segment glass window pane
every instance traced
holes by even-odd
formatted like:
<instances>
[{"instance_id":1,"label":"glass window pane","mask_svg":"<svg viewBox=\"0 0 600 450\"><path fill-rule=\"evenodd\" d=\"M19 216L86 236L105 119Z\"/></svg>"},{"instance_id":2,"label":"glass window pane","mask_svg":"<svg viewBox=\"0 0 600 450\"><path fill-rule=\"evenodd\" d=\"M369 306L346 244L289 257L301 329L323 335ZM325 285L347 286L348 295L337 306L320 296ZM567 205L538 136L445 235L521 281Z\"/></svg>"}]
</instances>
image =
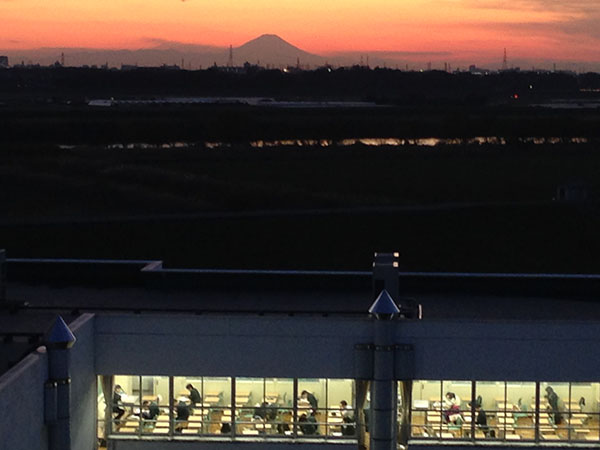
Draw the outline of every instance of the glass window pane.
<instances>
[{"instance_id":1,"label":"glass window pane","mask_svg":"<svg viewBox=\"0 0 600 450\"><path fill-rule=\"evenodd\" d=\"M354 380L350 379L328 379L328 392L327 431L327 436L338 437L344 437L355 436L356 432L355 419L355 399Z\"/></svg>"},{"instance_id":2,"label":"glass window pane","mask_svg":"<svg viewBox=\"0 0 600 450\"><path fill-rule=\"evenodd\" d=\"M138 434L140 430L139 414L141 406L141 391L140 376L116 375L113 382L112 405L113 419L112 430L114 433L125 434Z\"/></svg>"},{"instance_id":3,"label":"glass window pane","mask_svg":"<svg viewBox=\"0 0 600 450\"><path fill-rule=\"evenodd\" d=\"M540 383L540 439L552 441L559 440L569 440L568 409L565 412L565 405L568 405L570 401L569 396L569 383Z\"/></svg>"},{"instance_id":4,"label":"glass window pane","mask_svg":"<svg viewBox=\"0 0 600 450\"><path fill-rule=\"evenodd\" d=\"M271 434L281 436L292 436L293 408L294 384L293 379L267 378L265 381L265 400L271 409L271 414L267 416L271 424L271 428L267 430L267 434Z\"/></svg>"},{"instance_id":5,"label":"glass window pane","mask_svg":"<svg viewBox=\"0 0 600 450\"><path fill-rule=\"evenodd\" d=\"M506 408L507 404L506 395L506 386L505 382L495 381L476 381L475 406L475 424L474 429L475 435L475 439L497 439L504 435L506 423Z\"/></svg>"},{"instance_id":6,"label":"glass window pane","mask_svg":"<svg viewBox=\"0 0 600 450\"><path fill-rule=\"evenodd\" d=\"M442 407L442 426L440 435L442 439L454 439L468 437L465 431L470 428L466 421L470 421L470 409L469 404L471 400L471 389L472 385L471 381L442 381L442 387L443 395L441 409Z\"/></svg>"},{"instance_id":7,"label":"glass window pane","mask_svg":"<svg viewBox=\"0 0 600 450\"><path fill-rule=\"evenodd\" d=\"M536 386L534 382L506 382L506 421L505 440L535 440L535 398Z\"/></svg>"},{"instance_id":8,"label":"glass window pane","mask_svg":"<svg viewBox=\"0 0 600 450\"><path fill-rule=\"evenodd\" d=\"M271 411L265 403L264 398L264 378L246 378L238 377L236 380L235 405L236 403L236 434L241 435L258 435L265 434L267 427L266 420Z\"/></svg>"},{"instance_id":9,"label":"glass window pane","mask_svg":"<svg viewBox=\"0 0 600 450\"><path fill-rule=\"evenodd\" d=\"M323 435L326 433L327 399L327 379L298 379L298 390L299 396L297 404L298 410L298 435L311 436Z\"/></svg>"},{"instance_id":10,"label":"glass window pane","mask_svg":"<svg viewBox=\"0 0 600 450\"><path fill-rule=\"evenodd\" d=\"M204 404L204 409L208 411L205 424L205 430L206 434L223 434L227 435L232 433L232 422L231 397L232 379L229 377L203 377L203 389L202 396Z\"/></svg>"},{"instance_id":11,"label":"glass window pane","mask_svg":"<svg viewBox=\"0 0 600 450\"><path fill-rule=\"evenodd\" d=\"M189 410L189 415L186 427L177 423L178 427L177 433L184 435L197 435L206 434L205 423L209 410L203 406L202 385L202 377L173 377L174 406L174 418L178 417L178 408L185 416L185 405ZM168 415L163 416L163 408L161 408L161 414L157 420L157 428L166 426L168 423ZM155 429L153 433L164 434L164 430L160 429ZM180 406L180 401L186 404Z\"/></svg>"},{"instance_id":12,"label":"glass window pane","mask_svg":"<svg viewBox=\"0 0 600 450\"><path fill-rule=\"evenodd\" d=\"M169 377L161 377L143 376L141 379L141 389L142 401L140 410L136 414L138 420L141 420L141 432L144 434L169 434L169 401L170 397L169 388Z\"/></svg>"},{"instance_id":13,"label":"glass window pane","mask_svg":"<svg viewBox=\"0 0 600 450\"><path fill-rule=\"evenodd\" d=\"M599 388L599 383L571 383L571 398L568 407L570 413L568 419L571 440L578 441L598 441L598 401L600 393Z\"/></svg>"},{"instance_id":14,"label":"glass window pane","mask_svg":"<svg viewBox=\"0 0 600 450\"><path fill-rule=\"evenodd\" d=\"M442 418L442 381L418 380L413 381L412 400L412 421L411 436L416 437L428 438L441 436Z\"/></svg>"}]
</instances>

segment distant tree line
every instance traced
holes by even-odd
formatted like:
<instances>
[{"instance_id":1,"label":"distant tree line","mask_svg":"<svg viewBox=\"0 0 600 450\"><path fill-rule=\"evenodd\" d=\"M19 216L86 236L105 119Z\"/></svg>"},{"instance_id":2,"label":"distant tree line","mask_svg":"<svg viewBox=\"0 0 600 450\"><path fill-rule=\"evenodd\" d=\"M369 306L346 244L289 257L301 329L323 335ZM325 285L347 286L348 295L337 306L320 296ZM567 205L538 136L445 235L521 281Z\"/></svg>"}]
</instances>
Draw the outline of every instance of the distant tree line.
<instances>
[{"instance_id":1,"label":"distant tree line","mask_svg":"<svg viewBox=\"0 0 600 450\"><path fill-rule=\"evenodd\" d=\"M510 71L481 75L464 72L451 74L442 71L410 72L388 69L358 67L333 69L327 67L309 71L292 70L288 73L278 70L263 70L251 66L242 71L228 71L217 68L198 71L168 70L157 68L140 68L126 71L77 68L13 68L0 71L0 100L24 98L62 101L66 99L81 102L93 97L118 98L164 96L260 96L292 100L357 100L400 105L458 105L481 106L502 103L533 103L559 97L587 98L600 96L600 74L594 73L581 74L542 72L524 72Z\"/></svg>"}]
</instances>

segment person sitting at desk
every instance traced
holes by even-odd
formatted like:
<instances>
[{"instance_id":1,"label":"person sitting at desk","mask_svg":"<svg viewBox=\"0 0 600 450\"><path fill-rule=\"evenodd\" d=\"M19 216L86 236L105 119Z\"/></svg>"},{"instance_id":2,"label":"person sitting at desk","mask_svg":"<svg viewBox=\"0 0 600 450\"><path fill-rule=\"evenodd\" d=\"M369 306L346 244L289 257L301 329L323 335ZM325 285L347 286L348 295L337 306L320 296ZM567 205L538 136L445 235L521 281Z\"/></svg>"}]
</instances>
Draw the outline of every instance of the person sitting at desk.
<instances>
[{"instance_id":1,"label":"person sitting at desk","mask_svg":"<svg viewBox=\"0 0 600 450\"><path fill-rule=\"evenodd\" d=\"M312 435L317 434L317 422L313 412L308 416L303 413L298 420L300 424L300 429L304 435Z\"/></svg>"},{"instance_id":2,"label":"person sitting at desk","mask_svg":"<svg viewBox=\"0 0 600 450\"><path fill-rule=\"evenodd\" d=\"M187 428L187 422L190 415L190 411L189 407L186 402L187 399L184 397L179 399L176 410L177 414L175 421L176 421L175 430L180 432L183 428Z\"/></svg>"},{"instance_id":3,"label":"person sitting at desk","mask_svg":"<svg viewBox=\"0 0 600 450\"><path fill-rule=\"evenodd\" d=\"M489 434L489 428L487 422L487 416L480 403L476 403L475 408L476 414L477 412L475 423L476 427L482 431L487 438Z\"/></svg>"},{"instance_id":4,"label":"person sitting at desk","mask_svg":"<svg viewBox=\"0 0 600 450\"><path fill-rule=\"evenodd\" d=\"M271 405L266 401L263 401L260 406L254 409L254 417L260 418L264 420L275 420L277 413L277 409L275 406Z\"/></svg>"},{"instance_id":5,"label":"person sitting at desk","mask_svg":"<svg viewBox=\"0 0 600 450\"><path fill-rule=\"evenodd\" d=\"M280 434L285 434L285 433L290 431L290 426L293 420L293 416L292 412L288 410L285 410L281 412L279 420L277 424L277 433Z\"/></svg>"},{"instance_id":6,"label":"person sitting at desk","mask_svg":"<svg viewBox=\"0 0 600 450\"><path fill-rule=\"evenodd\" d=\"M188 396L191 402L191 406L195 408L196 404L202 403L202 398L198 390L190 383L186 384L186 389L190 392Z\"/></svg>"},{"instance_id":7,"label":"person sitting at desk","mask_svg":"<svg viewBox=\"0 0 600 450\"><path fill-rule=\"evenodd\" d=\"M316 411L318 408L318 401L314 395L310 392L304 389L301 393L301 398L308 401L311 406L312 409Z\"/></svg>"},{"instance_id":8,"label":"person sitting at desk","mask_svg":"<svg viewBox=\"0 0 600 450\"><path fill-rule=\"evenodd\" d=\"M460 408L461 400L457 395L452 392L448 392L445 396L444 403L444 421L447 423L456 423L461 417L460 412Z\"/></svg>"},{"instance_id":9,"label":"person sitting at desk","mask_svg":"<svg viewBox=\"0 0 600 450\"><path fill-rule=\"evenodd\" d=\"M142 415L141 413L142 418L146 420L153 421L159 416L160 412L159 406L156 401L151 401L145 400L142 405Z\"/></svg>"},{"instance_id":10,"label":"person sitting at desk","mask_svg":"<svg viewBox=\"0 0 600 450\"><path fill-rule=\"evenodd\" d=\"M345 400L340 401L340 411L342 418L343 422L342 429L342 435L347 435L351 436L355 434L355 429L354 422L355 422L353 409L349 406Z\"/></svg>"},{"instance_id":11,"label":"person sitting at desk","mask_svg":"<svg viewBox=\"0 0 600 450\"><path fill-rule=\"evenodd\" d=\"M113 407L112 409L113 413L117 413L114 420L118 423L123 415L125 414L125 410L122 405L122 395L126 395L124 391L120 385L115 385L113 395Z\"/></svg>"}]
</instances>

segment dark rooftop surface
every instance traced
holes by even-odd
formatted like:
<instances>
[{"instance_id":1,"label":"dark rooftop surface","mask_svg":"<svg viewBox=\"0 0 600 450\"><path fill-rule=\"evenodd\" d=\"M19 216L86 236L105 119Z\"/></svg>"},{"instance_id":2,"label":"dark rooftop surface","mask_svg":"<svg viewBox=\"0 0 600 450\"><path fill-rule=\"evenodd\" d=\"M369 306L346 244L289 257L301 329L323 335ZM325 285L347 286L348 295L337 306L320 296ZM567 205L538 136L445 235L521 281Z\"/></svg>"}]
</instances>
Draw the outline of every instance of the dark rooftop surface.
<instances>
[{"instance_id":1,"label":"dark rooftop surface","mask_svg":"<svg viewBox=\"0 0 600 450\"><path fill-rule=\"evenodd\" d=\"M323 314L366 316L375 296L371 272L200 270L163 268L160 261L9 260L7 265L8 279L6 301L0 303L0 375L43 342L43 336L60 313L68 324L83 312L153 314L157 313L290 315ZM422 320L451 320L600 321L600 276L595 275L420 273L400 272L399 277L399 303L405 312L416 312L421 305Z\"/></svg>"}]
</instances>

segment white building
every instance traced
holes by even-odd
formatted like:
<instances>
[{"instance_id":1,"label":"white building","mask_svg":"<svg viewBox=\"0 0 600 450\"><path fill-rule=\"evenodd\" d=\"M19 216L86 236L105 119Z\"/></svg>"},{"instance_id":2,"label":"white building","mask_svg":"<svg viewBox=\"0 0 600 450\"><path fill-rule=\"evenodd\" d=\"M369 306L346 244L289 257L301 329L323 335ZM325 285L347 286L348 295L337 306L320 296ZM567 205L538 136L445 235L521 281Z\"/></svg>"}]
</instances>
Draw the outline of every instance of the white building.
<instances>
[{"instance_id":1,"label":"white building","mask_svg":"<svg viewBox=\"0 0 600 450\"><path fill-rule=\"evenodd\" d=\"M600 308L596 303L600 277L589 276L397 273L394 256L379 255L371 272L221 271L164 269L158 262L126 261L8 260L9 285L0 317L3 359L22 342L22 350L51 340L6 370L0 377L0 405L4 413L0 426L0 449L55 449L66 432L74 449L91 449L106 445L113 449L323 449L354 448L391 449L403 444L424 450L445 447L599 447L600 441ZM77 340L70 350L60 347L61 338L40 339L40 333L54 323L57 312L64 317ZM70 385L55 364L69 352L70 356ZM61 410L61 392L70 386L70 408ZM196 388L201 399L191 406L189 384ZM396 313L393 303L411 306Z\"/></svg>"}]
</instances>

